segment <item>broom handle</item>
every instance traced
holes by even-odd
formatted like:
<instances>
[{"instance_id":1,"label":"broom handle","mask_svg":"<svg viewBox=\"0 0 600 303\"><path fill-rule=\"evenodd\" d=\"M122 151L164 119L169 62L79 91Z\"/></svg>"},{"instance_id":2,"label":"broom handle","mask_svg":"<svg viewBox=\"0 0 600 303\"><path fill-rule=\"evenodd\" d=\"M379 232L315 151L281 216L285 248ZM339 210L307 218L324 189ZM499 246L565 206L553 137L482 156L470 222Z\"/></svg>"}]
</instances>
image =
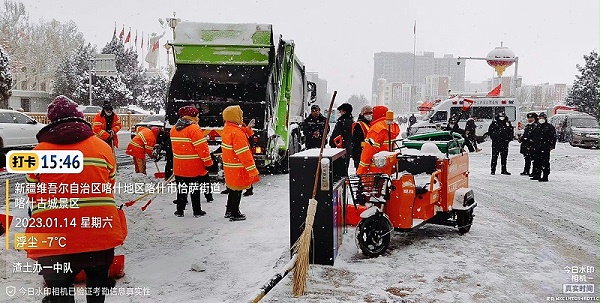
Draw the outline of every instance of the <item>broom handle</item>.
<instances>
[{"instance_id":1,"label":"broom handle","mask_svg":"<svg viewBox=\"0 0 600 303\"><path fill-rule=\"evenodd\" d=\"M323 157L323 152L326 140L328 130L329 126L329 122L331 115L331 111L338 91L334 91L329 107L327 114L328 114L326 121L322 140L320 150L317 167L316 172L313 189L312 198L313 199L315 199L317 191L317 185L320 174L322 155Z\"/></svg>"}]
</instances>

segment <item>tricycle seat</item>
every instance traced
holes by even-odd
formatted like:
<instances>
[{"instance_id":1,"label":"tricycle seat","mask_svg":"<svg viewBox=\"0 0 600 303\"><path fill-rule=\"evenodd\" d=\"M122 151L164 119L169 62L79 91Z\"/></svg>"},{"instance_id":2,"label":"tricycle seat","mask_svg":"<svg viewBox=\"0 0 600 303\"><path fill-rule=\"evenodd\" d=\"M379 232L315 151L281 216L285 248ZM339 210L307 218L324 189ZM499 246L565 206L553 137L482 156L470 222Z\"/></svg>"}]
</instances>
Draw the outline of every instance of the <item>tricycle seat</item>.
<instances>
[{"instance_id":1,"label":"tricycle seat","mask_svg":"<svg viewBox=\"0 0 600 303\"><path fill-rule=\"evenodd\" d=\"M397 157L398 161L398 171L405 171L413 175L416 175L424 173L428 174L432 174L436 171L437 167L437 157L428 155L400 155Z\"/></svg>"}]
</instances>

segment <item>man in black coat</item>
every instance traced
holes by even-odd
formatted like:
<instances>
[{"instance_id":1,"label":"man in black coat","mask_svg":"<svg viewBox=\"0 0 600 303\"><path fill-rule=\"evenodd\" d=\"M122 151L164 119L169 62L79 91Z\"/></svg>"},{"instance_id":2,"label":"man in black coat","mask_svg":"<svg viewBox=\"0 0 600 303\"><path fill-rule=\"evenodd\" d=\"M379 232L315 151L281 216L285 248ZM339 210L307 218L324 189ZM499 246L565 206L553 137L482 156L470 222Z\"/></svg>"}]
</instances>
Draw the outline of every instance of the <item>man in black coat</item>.
<instances>
[{"instance_id":1,"label":"man in black coat","mask_svg":"<svg viewBox=\"0 0 600 303\"><path fill-rule=\"evenodd\" d=\"M495 120L491 124L488 129L489 136L492 142L491 174L494 175L496 170L498 154L501 158L501 174L510 175L510 174L507 170L507 159L509 142L513 140L514 131L512 125L503 112L501 112L496 115Z\"/></svg>"},{"instance_id":2,"label":"man in black coat","mask_svg":"<svg viewBox=\"0 0 600 303\"><path fill-rule=\"evenodd\" d=\"M525 162L524 171L519 175L530 175L530 171L531 165L533 158L533 148L534 150L532 134L534 130L537 126L537 114L532 112L527 114L528 124L525 126L523 134L519 139L519 141L521 144L520 149L520 153L524 155Z\"/></svg>"},{"instance_id":3,"label":"man in black coat","mask_svg":"<svg viewBox=\"0 0 600 303\"><path fill-rule=\"evenodd\" d=\"M319 106L315 104L311 106L311 114L307 117L303 123L303 132L305 137L306 143L306 149L316 148L320 148L323 136L326 121L326 117L321 114Z\"/></svg>"},{"instance_id":4,"label":"man in black coat","mask_svg":"<svg viewBox=\"0 0 600 303\"><path fill-rule=\"evenodd\" d=\"M352 126L353 122L352 109L352 105L348 103L342 103L337 109L339 112L340 116L337 120L329 142L331 147L338 147L336 143L341 139L341 148L346 149L346 162L348 168L350 160L352 153L353 148L352 141Z\"/></svg>"},{"instance_id":5,"label":"man in black coat","mask_svg":"<svg viewBox=\"0 0 600 303\"><path fill-rule=\"evenodd\" d=\"M471 143L471 141L466 137L466 133L465 130L461 129L458 123L460 117L458 115L454 115L449 119L448 124L441 130L448 131L451 133L457 133L461 135L464 139L464 145L462 145L468 147L469 152L473 152L476 150L475 149Z\"/></svg>"},{"instance_id":6,"label":"man in black coat","mask_svg":"<svg viewBox=\"0 0 600 303\"><path fill-rule=\"evenodd\" d=\"M533 170L531 176L531 180L538 180L541 182L547 182L550 171L550 151L555 148L556 140L556 132L555 127L545 121L547 117L545 113L539 113L538 126L532 131L533 149Z\"/></svg>"}]
</instances>

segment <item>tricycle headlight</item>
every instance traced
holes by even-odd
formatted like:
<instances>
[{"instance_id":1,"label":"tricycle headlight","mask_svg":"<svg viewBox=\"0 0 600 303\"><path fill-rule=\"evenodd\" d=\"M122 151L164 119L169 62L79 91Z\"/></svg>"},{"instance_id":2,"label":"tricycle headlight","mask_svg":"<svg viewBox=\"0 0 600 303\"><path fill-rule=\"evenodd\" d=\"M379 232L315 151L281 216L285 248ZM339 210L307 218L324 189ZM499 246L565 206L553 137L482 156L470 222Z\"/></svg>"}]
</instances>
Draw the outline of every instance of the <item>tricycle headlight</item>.
<instances>
[{"instance_id":1,"label":"tricycle headlight","mask_svg":"<svg viewBox=\"0 0 600 303\"><path fill-rule=\"evenodd\" d=\"M387 163L387 158L385 157L375 157L373 160L376 167L381 168L385 167Z\"/></svg>"}]
</instances>

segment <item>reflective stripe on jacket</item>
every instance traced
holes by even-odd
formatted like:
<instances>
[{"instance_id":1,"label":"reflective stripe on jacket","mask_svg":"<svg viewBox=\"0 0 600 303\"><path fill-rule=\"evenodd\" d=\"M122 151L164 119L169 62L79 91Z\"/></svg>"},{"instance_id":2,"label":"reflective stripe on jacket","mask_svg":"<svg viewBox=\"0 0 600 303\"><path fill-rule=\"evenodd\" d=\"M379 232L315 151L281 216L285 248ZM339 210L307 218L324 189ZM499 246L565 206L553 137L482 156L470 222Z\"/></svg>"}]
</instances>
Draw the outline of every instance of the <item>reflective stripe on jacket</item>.
<instances>
[{"instance_id":1,"label":"reflective stripe on jacket","mask_svg":"<svg viewBox=\"0 0 600 303\"><path fill-rule=\"evenodd\" d=\"M373 142L373 144L369 143L365 144L360 158L359 166L356 172L357 174L376 173L384 172L374 165L372 159L375 154L381 151L389 151L389 147L390 137L388 131L388 126L384 117L372 122L372 123L365 140L367 142ZM391 137L393 141L400 133L400 129L398 124L394 122L391 126Z\"/></svg>"},{"instance_id":2,"label":"reflective stripe on jacket","mask_svg":"<svg viewBox=\"0 0 600 303\"><path fill-rule=\"evenodd\" d=\"M93 131L96 135L96 136L105 141L111 136L106 130L106 125L107 123L105 117L100 114L103 112L99 112L94 118L92 123L92 127ZM113 117L114 115L112 126L109 128L114 132L113 141L113 145L118 149L118 139L117 132L121 129L122 125L117 114L113 113Z\"/></svg>"},{"instance_id":3,"label":"reflective stripe on jacket","mask_svg":"<svg viewBox=\"0 0 600 303\"><path fill-rule=\"evenodd\" d=\"M207 168L213 165L208 144L203 132L197 124L193 123L180 130L174 127L170 130L171 145L173 153L173 171L174 175L182 177L191 177L204 176L208 173Z\"/></svg>"},{"instance_id":4,"label":"reflective stripe on jacket","mask_svg":"<svg viewBox=\"0 0 600 303\"><path fill-rule=\"evenodd\" d=\"M235 190L241 190L249 188L252 184L259 181L258 173L254 160L252 153L251 153L247 136L247 129L232 122L225 122L222 137L222 153L223 169L225 177L225 182L228 188Z\"/></svg>"},{"instance_id":5,"label":"reflective stripe on jacket","mask_svg":"<svg viewBox=\"0 0 600 303\"><path fill-rule=\"evenodd\" d=\"M94 136L77 143L61 145L45 142L39 143L33 150L79 150L83 153L84 159L78 159L83 167L83 172L75 174L49 173L39 174L28 174L26 180L30 183L36 183L37 192L28 194L29 199L33 202L31 222L41 223L30 224L26 229L26 233L42 233L65 237L64 248L54 245L55 249L26 249L28 257L34 259L44 256L61 255L106 250L122 244L127 234L127 227L116 206L112 189L115 181L116 161L111 149L105 142ZM70 189L50 191L47 184L68 184ZM42 240L47 241L47 239L37 239L40 246ZM110 190L105 189L110 186Z\"/></svg>"},{"instance_id":6,"label":"reflective stripe on jacket","mask_svg":"<svg viewBox=\"0 0 600 303\"><path fill-rule=\"evenodd\" d=\"M145 158L146 154L150 156L152 155L153 148L156 143L157 138L150 128L144 128L139 131L129 144L125 153L136 158Z\"/></svg>"}]
</instances>

